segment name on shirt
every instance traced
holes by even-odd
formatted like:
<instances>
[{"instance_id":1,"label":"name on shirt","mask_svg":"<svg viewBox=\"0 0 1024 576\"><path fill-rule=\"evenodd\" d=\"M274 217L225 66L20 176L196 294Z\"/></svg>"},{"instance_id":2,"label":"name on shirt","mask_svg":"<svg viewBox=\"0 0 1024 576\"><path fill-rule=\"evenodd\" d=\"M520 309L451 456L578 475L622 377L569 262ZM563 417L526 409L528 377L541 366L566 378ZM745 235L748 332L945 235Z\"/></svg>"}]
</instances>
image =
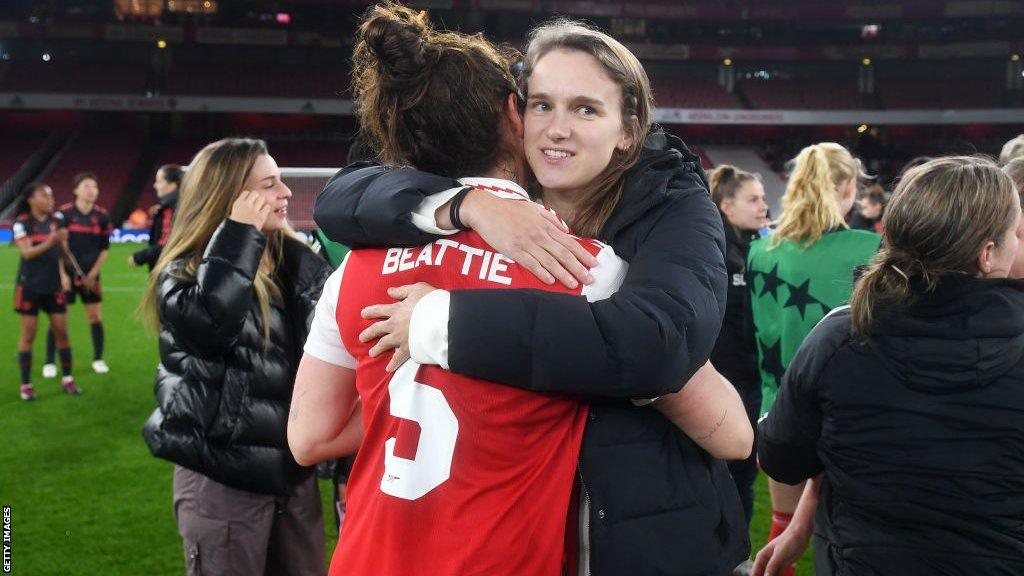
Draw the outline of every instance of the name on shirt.
<instances>
[{"instance_id":1,"label":"name on shirt","mask_svg":"<svg viewBox=\"0 0 1024 576\"><path fill-rule=\"evenodd\" d=\"M509 286L513 282L507 274L508 268L514 261L499 253L467 245L448 239L440 239L421 248L391 248L386 252L381 274L386 275L410 270L422 266L441 266L447 257L450 260L461 258L461 266L460 273L465 276Z\"/></svg>"}]
</instances>

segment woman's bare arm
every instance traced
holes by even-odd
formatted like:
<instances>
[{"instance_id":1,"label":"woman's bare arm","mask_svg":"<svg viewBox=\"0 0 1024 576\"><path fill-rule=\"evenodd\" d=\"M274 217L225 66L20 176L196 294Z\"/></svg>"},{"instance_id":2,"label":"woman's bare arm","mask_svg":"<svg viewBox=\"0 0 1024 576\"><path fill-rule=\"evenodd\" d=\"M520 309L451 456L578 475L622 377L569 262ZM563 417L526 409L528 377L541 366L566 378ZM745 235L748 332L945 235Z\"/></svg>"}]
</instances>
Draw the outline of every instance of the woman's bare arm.
<instances>
[{"instance_id":1,"label":"woman's bare arm","mask_svg":"<svg viewBox=\"0 0 1024 576\"><path fill-rule=\"evenodd\" d=\"M730 382L715 369L708 361L687 383L679 392L664 395L655 400L653 405L695 442L713 456L728 460L740 460L749 457L752 450L754 435L740 396Z\"/></svg>"},{"instance_id":2,"label":"woman's bare arm","mask_svg":"<svg viewBox=\"0 0 1024 576\"><path fill-rule=\"evenodd\" d=\"M296 461L305 467L329 459L349 455L354 452L362 438L362 422L355 382L354 370L323 361L309 354L304 354L299 364L290 410L287 433L289 446ZM354 419L355 425L349 426Z\"/></svg>"}]
</instances>

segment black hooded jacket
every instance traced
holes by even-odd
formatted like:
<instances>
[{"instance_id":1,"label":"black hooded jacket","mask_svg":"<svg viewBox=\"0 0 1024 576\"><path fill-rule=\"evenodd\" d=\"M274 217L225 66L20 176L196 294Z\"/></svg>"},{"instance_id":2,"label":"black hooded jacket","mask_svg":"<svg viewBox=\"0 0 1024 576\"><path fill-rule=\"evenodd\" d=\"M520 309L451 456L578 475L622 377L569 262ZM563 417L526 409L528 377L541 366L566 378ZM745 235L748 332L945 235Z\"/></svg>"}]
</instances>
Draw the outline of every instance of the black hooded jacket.
<instances>
[{"instance_id":1,"label":"black hooded jacket","mask_svg":"<svg viewBox=\"0 0 1024 576\"><path fill-rule=\"evenodd\" d=\"M812 331L792 361L771 411L759 426L759 462L771 478L791 484L824 472L815 525L816 575L915 574L1024 575L1024 285L1016 280L945 279L936 292L921 296L908 310L885 317L866 342L852 335L850 308L836 309Z\"/></svg>"},{"instance_id":2,"label":"black hooded jacket","mask_svg":"<svg viewBox=\"0 0 1024 576\"><path fill-rule=\"evenodd\" d=\"M160 199L158 209L153 216L150 228L148 246L133 253L132 257L137 265L146 264L151 271L155 266L168 238L173 221L173 215L176 208L180 192L176 191Z\"/></svg>"},{"instance_id":3,"label":"black hooded jacket","mask_svg":"<svg viewBox=\"0 0 1024 576\"><path fill-rule=\"evenodd\" d=\"M651 397L678 390L708 358L720 328L725 302L724 244L721 219L708 194L700 162L679 139L659 132L648 139L640 162L629 175L623 195L599 236L630 264L623 286L610 299L589 304L581 297L527 290L480 290L452 292L449 325L449 360L452 371L539 392L583 394L592 400L579 466L589 519L583 527L591 550L586 560L593 575L726 575L749 555L745 518L725 463L711 457L651 407L635 407L627 398ZM412 226L411 215L424 197L459 185L451 179L409 170L392 170L358 163L337 173L317 200L314 218L330 239L352 246L417 245L436 239Z\"/></svg>"},{"instance_id":4,"label":"black hooded jacket","mask_svg":"<svg viewBox=\"0 0 1024 576\"><path fill-rule=\"evenodd\" d=\"M728 287L726 308L722 328L711 356L712 364L737 388L759 388L761 384L758 366L758 359L751 312L749 279L746 272L750 243L759 237L756 232L738 232L728 223L723 215L726 244L725 260L728 274Z\"/></svg>"},{"instance_id":5,"label":"black hooded jacket","mask_svg":"<svg viewBox=\"0 0 1024 576\"><path fill-rule=\"evenodd\" d=\"M295 374L320 292L331 270L326 262L297 240L286 239L276 278L284 300L270 306L270 340L265 348L263 324L253 285L266 242L265 236L253 226L226 220L212 236L194 281L179 280L174 274L184 263L183 259L170 263L159 278L160 358L155 384L157 407L145 425L143 435L152 453L237 489L281 495L312 473L312 468L299 467L287 447L286 428Z\"/></svg>"}]
</instances>

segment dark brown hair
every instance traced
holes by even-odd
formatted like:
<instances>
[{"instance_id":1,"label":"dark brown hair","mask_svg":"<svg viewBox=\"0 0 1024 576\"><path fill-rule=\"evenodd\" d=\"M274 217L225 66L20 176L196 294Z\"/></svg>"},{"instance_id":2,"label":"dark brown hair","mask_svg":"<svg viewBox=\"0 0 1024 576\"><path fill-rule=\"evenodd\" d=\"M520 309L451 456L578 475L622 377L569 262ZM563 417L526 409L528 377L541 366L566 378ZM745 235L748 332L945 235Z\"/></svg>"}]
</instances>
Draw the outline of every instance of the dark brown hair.
<instances>
[{"instance_id":1,"label":"dark brown hair","mask_svg":"<svg viewBox=\"0 0 1024 576\"><path fill-rule=\"evenodd\" d=\"M30 212L29 200L39 188L49 188L49 186L43 182L38 180L36 181L31 181L23 187L19 195L15 212L16 215L26 214Z\"/></svg>"},{"instance_id":2,"label":"dark brown hair","mask_svg":"<svg viewBox=\"0 0 1024 576\"><path fill-rule=\"evenodd\" d=\"M989 242L999 243L1020 212L1021 202L1009 177L990 160L978 157L947 157L933 160L910 170L901 179L887 207L882 246L868 270L855 286L851 300L851 309L854 331L862 337L869 335L880 317L910 305L919 294L934 291L942 278L953 276L969 276L978 274L977 263L981 249Z\"/></svg>"},{"instance_id":3,"label":"dark brown hair","mask_svg":"<svg viewBox=\"0 0 1024 576\"><path fill-rule=\"evenodd\" d=\"M91 179L98 185L99 181L95 173L91 172L82 172L75 175L72 180L72 190L76 189L84 180Z\"/></svg>"},{"instance_id":4,"label":"dark brown hair","mask_svg":"<svg viewBox=\"0 0 1024 576\"><path fill-rule=\"evenodd\" d=\"M181 166L176 164L164 164L158 170L158 172L162 172L164 178L168 183L181 184L183 173Z\"/></svg>"},{"instance_id":5,"label":"dark brown hair","mask_svg":"<svg viewBox=\"0 0 1024 576\"><path fill-rule=\"evenodd\" d=\"M883 206L888 202L888 195L883 187L878 184L873 184L865 188L861 193L861 198Z\"/></svg>"},{"instance_id":6,"label":"dark brown hair","mask_svg":"<svg viewBox=\"0 0 1024 576\"><path fill-rule=\"evenodd\" d=\"M750 173L732 165L723 164L716 167L709 175L709 182L712 198L716 206L720 206L724 200L734 200L737 193L744 183L750 181L761 181L760 174Z\"/></svg>"},{"instance_id":7,"label":"dark brown hair","mask_svg":"<svg viewBox=\"0 0 1024 576\"><path fill-rule=\"evenodd\" d=\"M563 18L557 18L530 31L522 74L522 94L528 98L528 79L538 61L547 54L558 49L585 53L595 58L612 81L621 87L621 112L624 128L632 139L632 145L625 151L616 148L606 169L596 177L586 196L578 203L572 226L575 233L585 236L597 237L621 197L628 170L634 166L640 157L646 137L651 127L651 111L653 107L653 95L648 76L636 56L614 38L583 23Z\"/></svg>"},{"instance_id":8,"label":"dark brown hair","mask_svg":"<svg viewBox=\"0 0 1024 576\"><path fill-rule=\"evenodd\" d=\"M391 2L386 2L370 8L365 14L357 32L353 58L353 91L363 132L382 163L390 165L410 165L422 170L453 177L482 174L494 168L506 153L501 135L507 97L517 91L511 67L520 56L514 49L494 45L478 34L472 36L433 29L425 12L418 12Z\"/></svg>"}]
</instances>

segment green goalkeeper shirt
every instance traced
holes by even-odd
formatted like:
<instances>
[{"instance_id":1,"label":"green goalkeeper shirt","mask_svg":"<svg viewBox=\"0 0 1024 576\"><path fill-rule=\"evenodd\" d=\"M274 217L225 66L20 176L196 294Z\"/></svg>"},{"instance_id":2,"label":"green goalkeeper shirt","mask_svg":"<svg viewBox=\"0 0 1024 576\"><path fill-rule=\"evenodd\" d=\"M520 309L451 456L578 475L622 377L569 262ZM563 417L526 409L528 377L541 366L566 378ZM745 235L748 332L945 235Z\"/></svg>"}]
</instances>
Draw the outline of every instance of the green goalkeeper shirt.
<instances>
[{"instance_id":1,"label":"green goalkeeper shirt","mask_svg":"<svg viewBox=\"0 0 1024 576\"><path fill-rule=\"evenodd\" d=\"M751 288L751 310L757 347L763 395L761 415L766 414L774 401L782 376L803 340L815 325L832 309L848 303L852 292L855 268L868 264L880 246L880 235L862 230L840 229L825 234L809 248L787 239L773 248L769 237L752 242L748 258L748 284Z\"/></svg>"}]
</instances>

